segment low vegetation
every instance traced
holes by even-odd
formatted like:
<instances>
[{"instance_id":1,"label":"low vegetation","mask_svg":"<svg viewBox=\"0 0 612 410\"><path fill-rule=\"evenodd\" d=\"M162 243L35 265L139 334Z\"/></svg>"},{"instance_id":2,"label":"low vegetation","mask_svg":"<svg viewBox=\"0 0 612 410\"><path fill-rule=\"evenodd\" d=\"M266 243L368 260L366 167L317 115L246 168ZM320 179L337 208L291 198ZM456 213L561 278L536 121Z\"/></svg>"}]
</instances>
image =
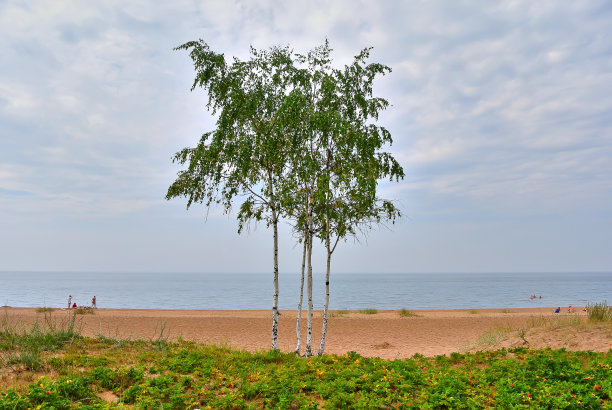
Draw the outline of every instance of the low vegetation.
<instances>
[{"instance_id":1,"label":"low vegetation","mask_svg":"<svg viewBox=\"0 0 612 410\"><path fill-rule=\"evenodd\" d=\"M567 341L571 339L571 335L590 334L591 332L609 334L609 326L612 321L603 323L591 320L584 316L571 314L559 316L545 316L543 315L529 318L525 323L518 325L510 323L506 323L486 332L480 336L474 341L469 342L464 346L464 350L474 351L475 350L483 350L498 349L502 347L514 347L518 345L529 347L534 337L542 339L542 335L555 335L557 340L563 334L562 339ZM564 330L563 333L556 333L557 330ZM572 342L568 342L566 346L572 346ZM553 336L551 341L556 338Z\"/></svg>"},{"instance_id":2,"label":"low vegetation","mask_svg":"<svg viewBox=\"0 0 612 410\"><path fill-rule=\"evenodd\" d=\"M496 346L500 343L508 338L511 333L515 330L511 325L504 325L492 330L487 332L478 337L476 341L466 346L465 349L468 350L481 349L479 350L489 349ZM521 332L526 332L526 329L520 329Z\"/></svg>"},{"instance_id":3,"label":"low vegetation","mask_svg":"<svg viewBox=\"0 0 612 410\"><path fill-rule=\"evenodd\" d=\"M551 329L557 329L562 327L579 325L584 323L584 318L577 315L572 315L568 316L556 316L552 317L542 316L532 318L528 321L528 325L531 329L537 327Z\"/></svg>"},{"instance_id":4,"label":"low vegetation","mask_svg":"<svg viewBox=\"0 0 612 410\"><path fill-rule=\"evenodd\" d=\"M93 308L89 307L80 307L76 309L75 308L74 313L79 315L90 314L94 314L95 312L95 310Z\"/></svg>"},{"instance_id":5,"label":"low vegetation","mask_svg":"<svg viewBox=\"0 0 612 410\"><path fill-rule=\"evenodd\" d=\"M367 309L363 309L359 310L359 313L366 314L377 314L379 310L371 308L365 308Z\"/></svg>"},{"instance_id":6,"label":"low vegetation","mask_svg":"<svg viewBox=\"0 0 612 410\"><path fill-rule=\"evenodd\" d=\"M50 314L46 313L42 322L37 321L28 329L21 325L11 323L6 314L0 323L0 365L2 369L37 371L44 368L43 353L56 351L71 343L80 336L80 329L76 326L74 315L59 321L52 318Z\"/></svg>"},{"instance_id":7,"label":"low vegetation","mask_svg":"<svg viewBox=\"0 0 612 410\"><path fill-rule=\"evenodd\" d=\"M20 409L35 408L119 408L125 405L141 408L327 408L529 408L596 408L612 406L612 353L577 352L521 348L426 358L418 355L406 360L386 360L362 357L356 353L306 358L274 351L254 353L183 341L169 342L163 339L147 341L118 341L107 338L80 337L73 313L70 319L56 323L49 318L26 329L12 324L6 319L0 323L0 408Z\"/></svg>"},{"instance_id":8,"label":"low vegetation","mask_svg":"<svg viewBox=\"0 0 612 410\"><path fill-rule=\"evenodd\" d=\"M588 304L586 308L587 310L587 314L589 321L594 322L612 322L612 306L608 306L606 301L592 304Z\"/></svg>"},{"instance_id":9,"label":"low vegetation","mask_svg":"<svg viewBox=\"0 0 612 410\"><path fill-rule=\"evenodd\" d=\"M416 314L416 313L406 309L401 309L399 312L399 316L402 317L420 317L420 315Z\"/></svg>"}]
</instances>

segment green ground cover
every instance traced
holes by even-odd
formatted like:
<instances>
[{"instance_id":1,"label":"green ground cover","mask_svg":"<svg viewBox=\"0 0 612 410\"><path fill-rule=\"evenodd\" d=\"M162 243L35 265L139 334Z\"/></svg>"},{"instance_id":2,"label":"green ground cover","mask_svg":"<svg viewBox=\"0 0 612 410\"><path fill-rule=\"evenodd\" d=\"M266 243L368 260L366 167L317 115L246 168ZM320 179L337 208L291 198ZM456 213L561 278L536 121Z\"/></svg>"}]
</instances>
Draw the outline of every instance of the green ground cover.
<instances>
[{"instance_id":1,"label":"green ground cover","mask_svg":"<svg viewBox=\"0 0 612 410\"><path fill-rule=\"evenodd\" d=\"M165 340L135 341L81 337L73 321L50 327L44 324L25 330L6 325L0 326L0 409L57 408L157 408L172 409L195 408L377 408L612 408L612 353L576 352L561 350L533 350L521 348L426 358L418 355L406 360L386 360L362 357L355 353L306 358L274 351L254 353L183 341L172 343Z\"/></svg>"}]
</instances>

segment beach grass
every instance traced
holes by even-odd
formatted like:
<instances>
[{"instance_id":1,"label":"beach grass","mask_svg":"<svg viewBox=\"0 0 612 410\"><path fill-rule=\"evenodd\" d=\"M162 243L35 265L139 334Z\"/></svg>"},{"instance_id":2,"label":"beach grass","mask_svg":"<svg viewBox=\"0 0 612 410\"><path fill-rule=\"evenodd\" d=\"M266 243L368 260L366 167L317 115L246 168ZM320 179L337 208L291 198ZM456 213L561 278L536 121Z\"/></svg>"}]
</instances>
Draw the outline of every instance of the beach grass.
<instances>
[{"instance_id":1,"label":"beach grass","mask_svg":"<svg viewBox=\"0 0 612 410\"><path fill-rule=\"evenodd\" d=\"M399 311L399 316L402 317L420 317L420 315L412 311L411 311L404 308Z\"/></svg>"},{"instance_id":2,"label":"beach grass","mask_svg":"<svg viewBox=\"0 0 612 410\"><path fill-rule=\"evenodd\" d=\"M367 309L363 309L359 310L359 313L371 315L373 314L377 314L379 310L371 308L365 308Z\"/></svg>"},{"instance_id":3,"label":"beach grass","mask_svg":"<svg viewBox=\"0 0 612 410\"><path fill-rule=\"evenodd\" d=\"M499 326L495 329L486 332L477 338L475 341L467 343L464 347L465 351L484 350L499 347L502 342L516 338L520 339L524 345L530 345L527 336L532 332L542 331L547 332L562 328L574 327L582 331L589 330L585 318L577 315L563 316L556 316L552 317L541 315L540 316L532 317L524 324L519 326L515 326L509 323Z\"/></svg>"},{"instance_id":4,"label":"beach grass","mask_svg":"<svg viewBox=\"0 0 612 410\"><path fill-rule=\"evenodd\" d=\"M587 310L587 314L589 321L594 322L608 322L612 321L612 306L608 306L606 301L597 303L588 304L586 308Z\"/></svg>"},{"instance_id":5,"label":"beach grass","mask_svg":"<svg viewBox=\"0 0 612 410\"><path fill-rule=\"evenodd\" d=\"M561 350L533 350L526 348L469 353L455 353L427 358L419 354L403 361L363 357L354 352L306 358L277 351L248 352L225 347L185 341L168 342L161 327L158 336L151 340L126 340L118 345L114 339L81 337L72 314L53 325L52 318L29 327L3 321L0 325L0 408L146 408L402 408L455 408L467 406L477 408L597 408L610 406L610 372L612 353L576 352Z\"/></svg>"},{"instance_id":6,"label":"beach grass","mask_svg":"<svg viewBox=\"0 0 612 410\"><path fill-rule=\"evenodd\" d=\"M12 323L6 314L0 322L0 351L9 352L5 355L0 355L0 366L13 368L22 366L25 370L40 371L44 363L41 357L46 352L52 352L56 351L80 337L80 330L73 315L58 320L52 316L50 312L46 310L43 322L36 320L30 327L17 323Z\"/></svg>"},{"instance_id":7,"label":"beach grass","mask_svg":"<svg viewBox=\"0 0 612 410\"><path fill-rule=\"evenodd\" d=\"M36 307L36 312L39 313L49 313L55 311L55 309L50 307L38 307L37 309Z\"/></svg>"},{"instance_id":8,"label":"beach grass","mask_svg":"<svg viewBox=\"0 0 612 410\"><path fill-rule=\"evenodd\" d=\"M509 334L515 330L511 325L507 324L507 325L500 326L493 330L488 331L481 335L475 342L468 346L466 346L466 350L484 350L489 349L496 346L507 338Z\"/></svg>"},{"instance_id":9,"label":"beach grass","mask_svg":"<svg viewBox=\"0 0 612 410\"><path fill-rule=\"evenodd\" d=\"M537 327L551 329L556 329L568 326L574 326L579 325L584 323L584 319L578 315L566 316L557 316L551 317L540 315L542 316L534 317L530 318L528 322L528 328L535 328Z\"/></svg>"},{"instance_id":10,"label":"beach grass","mask_svg":"<svg viewBox=\"0 0 612 410\"><path fill-rule=\"evenodd\" d=\"M95 312L95 310L93 308L89 307L80 307L76 309L74 309L74 313L79 315L90 314L94 314Z\"/></svg>"},{"instance_id":11,"label":"beach grass","mask_svg":"<svg viewBox=\"0 0 612 410\"><path fill-rule=\"evenodd\" d=\"M345 310L337 310L335 311L331 311L329 314L330 317L343 317L347 315L349 311Z\"/></svg>"}]
</instances>

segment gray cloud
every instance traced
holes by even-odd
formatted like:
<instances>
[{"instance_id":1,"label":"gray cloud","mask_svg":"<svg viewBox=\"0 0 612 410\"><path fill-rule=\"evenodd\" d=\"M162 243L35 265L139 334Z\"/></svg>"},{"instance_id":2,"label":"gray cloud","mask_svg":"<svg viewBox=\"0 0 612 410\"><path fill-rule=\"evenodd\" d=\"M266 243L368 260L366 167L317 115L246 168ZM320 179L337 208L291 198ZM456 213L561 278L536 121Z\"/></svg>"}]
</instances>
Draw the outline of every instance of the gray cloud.
<instances>
[{"instance_id":1,"label":"gray cloud","mask_svg":"<svg viewBox=\"0 0 612 410\"><path fill-rule=\"evenodd\" d=\"M187 55L171 49L186 41L201 38L226 55L247 58L249 44L259 48L286 43L302 53L330 38L336 64L346 64L362 47L373 46L372 59L392 66L393 72L380 80L375 90L394 104L380 119L395 137L391 150L405 167L408 176L402 184L381 184L382 192L402 204L409 219L395 228L395 234L375 233L359 253L368 259L355 264L354 252L339 258L339 270L378 269L378 251L388 256L387 270L426 269L428 262L417 255L447 251L460 266L470 266L467 255L489 242L483 222L511 231L510 223L535 233L549 229L532 218L556 218L560 227L575 228L567 222L582 213L601 220L593 238L609 240L612 197L612 40L608 33L612 18L612 7L605 1L566 3L552 1L456 2L428 1L403 2L323 1L285 3L270 0L257 2L227 1L154 3L146 1L89 3L74 1L8 1L0 4L0 46L4 53L0 74L0 224L17 231L35 233L41 223L59 238L66 234L60 226L76 223L83 235L95 237L103 220L115 227L116 237L149 223L155 234L138 246L177 249L166 241L164 219L180 224L202 223L201 229L234 231L233 222L213 211L205 229L200 210L186 215L180 202L164 203L163 196L177 169L170 162L171 153L196 142L199 135L214 125L214 119L205 112L205 97L200 90L189 92L194 73ZM219 245L212 239L196 239L192 230L184 235L204 247L234 246L257 261L267 247L227 235L234 245ZM413 262L400 261L381 249L401 237L418 250ZM6 267L28 266L9 256L20 254L5 236ZM145 270L157 263L131 259L115 248L128 265ZM196 270L202 260L185 253L181 269ZM595 255L600 267L612 267L612 260L603 252ZM227 269L267 270L267 258L259 264ZM427 245L412 241L412 230L431 239ZM547 269L544 261L529 255L535 269ZM491 266L503 266L502 256L486 261ZM559 253L575 244L569 241L555 246ZM436 245L433 233L451 238ZM56 265L67 266L68 253ZM472 247L462 253L448 249Z\"/></svg>"}]
</instances>

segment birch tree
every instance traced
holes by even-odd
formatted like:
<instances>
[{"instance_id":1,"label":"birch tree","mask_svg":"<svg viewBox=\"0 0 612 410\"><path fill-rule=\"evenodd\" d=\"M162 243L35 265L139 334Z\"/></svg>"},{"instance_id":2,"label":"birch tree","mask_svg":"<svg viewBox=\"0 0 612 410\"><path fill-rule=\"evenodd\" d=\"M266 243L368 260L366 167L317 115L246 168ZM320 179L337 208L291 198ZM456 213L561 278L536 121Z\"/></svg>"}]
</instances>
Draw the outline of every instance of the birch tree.
<instances>
[{"instance_id":1,"label":"birch tree","mask_svg":"<svg viewBox=\"0 0 612 410\"><path fill-rule=\"evenodd\" d=\"M329 47L327 41L324 45L314 48L305 55L296 55L296 63L300 65L297 84L302 103L298 105L302 111L299 118L294 123L293 135L299 154L294 157L290 182L287 186L291 187L284 199L288 211L287 218L293 221L295 231L303 245L301 272L296 324L296 332L297 340L295 352L299 354L301 346L301 324L304 283L306 282L308 303L306 349L305 356L311 356L313 311L313 296L312 261L313 239L315 227L313 217L314 213L316 184L319 177L320 155L320 141L318 137L320 124L319 119L320 112L317 107L320 99L323 77L329 69Z\"/></svg>"},{"instance_id":2,"label":"birch tree","mask_svg":"<svg viewBox=\"0 0 612 410\"><path fill-rule=\"evenodd\" d=\"M377 198L378 180L385 179L396 182L404 177L403 169L390 153L381 151L386 144L392 145L391 133L384 127L375 125L381 111L390 106L386 99L373 96L373 83L377 76L391 72L390 67L376 63L367 63L371 48L365 48L357 55L352 64L341 70L334 70L328 80L322 105L328 109L328 124L323 135L324 163L318 199L322 202L318 209L316 220L321 227L319 232L326 249L326 265L325 298L319 356L324 352L327 332L331 259L339 240L363 232L384 221L394 222L401 214L392 201Z\"/></svg>"},{"instance_id":3,"label":"birch tree","mask_svg":"<svg viewBox=\"0 0 612 410\"><path fill-rule=\"evenodd\" d=\"M371 96L374 78L391 70L381 64L367 64L370 49L365 49L343 70L331 68L330 50L328 42L304 55L293 54L288 48L274 47L266 51L251 50L251 59L245 62L235 59L229 64L223 55L212 51L206 43L200 40L183 44L176 49L189 51L197 73L191 90L202 86L208 93L208 109L218 116L215 129L203 135L196 147L183 149L174 155L174 161L185 166L169 189L166 198L187 197L187 209L195 202L208 206L219 205L228 213L238 198L242 200L238 215L238 233L251 221L263 221L273 229L273 304L272 349L278 348L278 224L282 216L291 220L303 244L300 293L296 330L298 339L295 351L299 354L301 339L300 329L303 288L306 281L308 303L306 356L312 355L313 299L313 238L321 239L326 249L326 277L323 327L319 355L324 352L330 291L329 286L332 255L339 241L384 220L393 220L400 214L391 201L380 200L376 195L377 180L384 178L399 180L404 171L389 153L381 152L383 146L392 142L390 133L384 128L374 125L380 111L388 107L387 100Z\"/></svg>"},{"instance_id":4,"label":"birch tree","mask_svg":"<svg viewBox=\"0 0 612 410\"><path fill-rule=\"evenodd\" d=\"M282 185L289 171L293 142L289 135L300 101L300 93L293 93L295 77L291 51L287 48L274 47L266 51L261 51L251 48L251 58L247 61L241 61L235 58L228 64L223 54L214 52L203 40L187 42L175 49L189 51L196 73L192 88L201 87L208 92L208 109L218 116L215 129L203 135L196 147L184 149L175 154L173 160L187 168L178 173L176 181L169 187L166 198L187 197L187 209L194 203L203 203L208 207L216 204L222 206L225 212L230 212L235 201L242 198L238 214L238 233L251 221L263 221L273 229L273 292L272 349L278 349L278 299L279 295L278 272L278 222L283 211L280 198L285 190Z\"/></svg>"},{"instance_id":5,"label":"birch tree","mask_svg":"<svg viewBox=\"0 0 612 410\"><path fill-rule=\"evenodd\" d=\"M298 179L300 198L292 208L298 210L298 230L303 236L304 246L300 295L296 325L298 340L296 352L300 349L300 328L304 267L305 261L307 274L308 316L306 348L305 356L312 356L312 255L313 237L318 237L324 244L326 251L326 263L325 296L321 337L318 354L324 353L327 330L330 289L331 259L339 241L366 231L381 222L395 220L401 214L392 202L377 197L378 180L387 179L397 181L404 176L403 169L390 153L381 151L384 146L392 143L391 134L383 127L373 124L378 120L379 112L387 108L389 104L385 99L373 96L373 83L377 76L390 72L390 67L375 63L367 64L370 48L363 49L355 58L353 63L341 69L332 69L330 56L331 50L327 42L300 59L307 64L307 74L301 74L303 93L309 101L301 106L305 108L303 127L302 152L294 174Z\"/></svg>"}]
</instances>

